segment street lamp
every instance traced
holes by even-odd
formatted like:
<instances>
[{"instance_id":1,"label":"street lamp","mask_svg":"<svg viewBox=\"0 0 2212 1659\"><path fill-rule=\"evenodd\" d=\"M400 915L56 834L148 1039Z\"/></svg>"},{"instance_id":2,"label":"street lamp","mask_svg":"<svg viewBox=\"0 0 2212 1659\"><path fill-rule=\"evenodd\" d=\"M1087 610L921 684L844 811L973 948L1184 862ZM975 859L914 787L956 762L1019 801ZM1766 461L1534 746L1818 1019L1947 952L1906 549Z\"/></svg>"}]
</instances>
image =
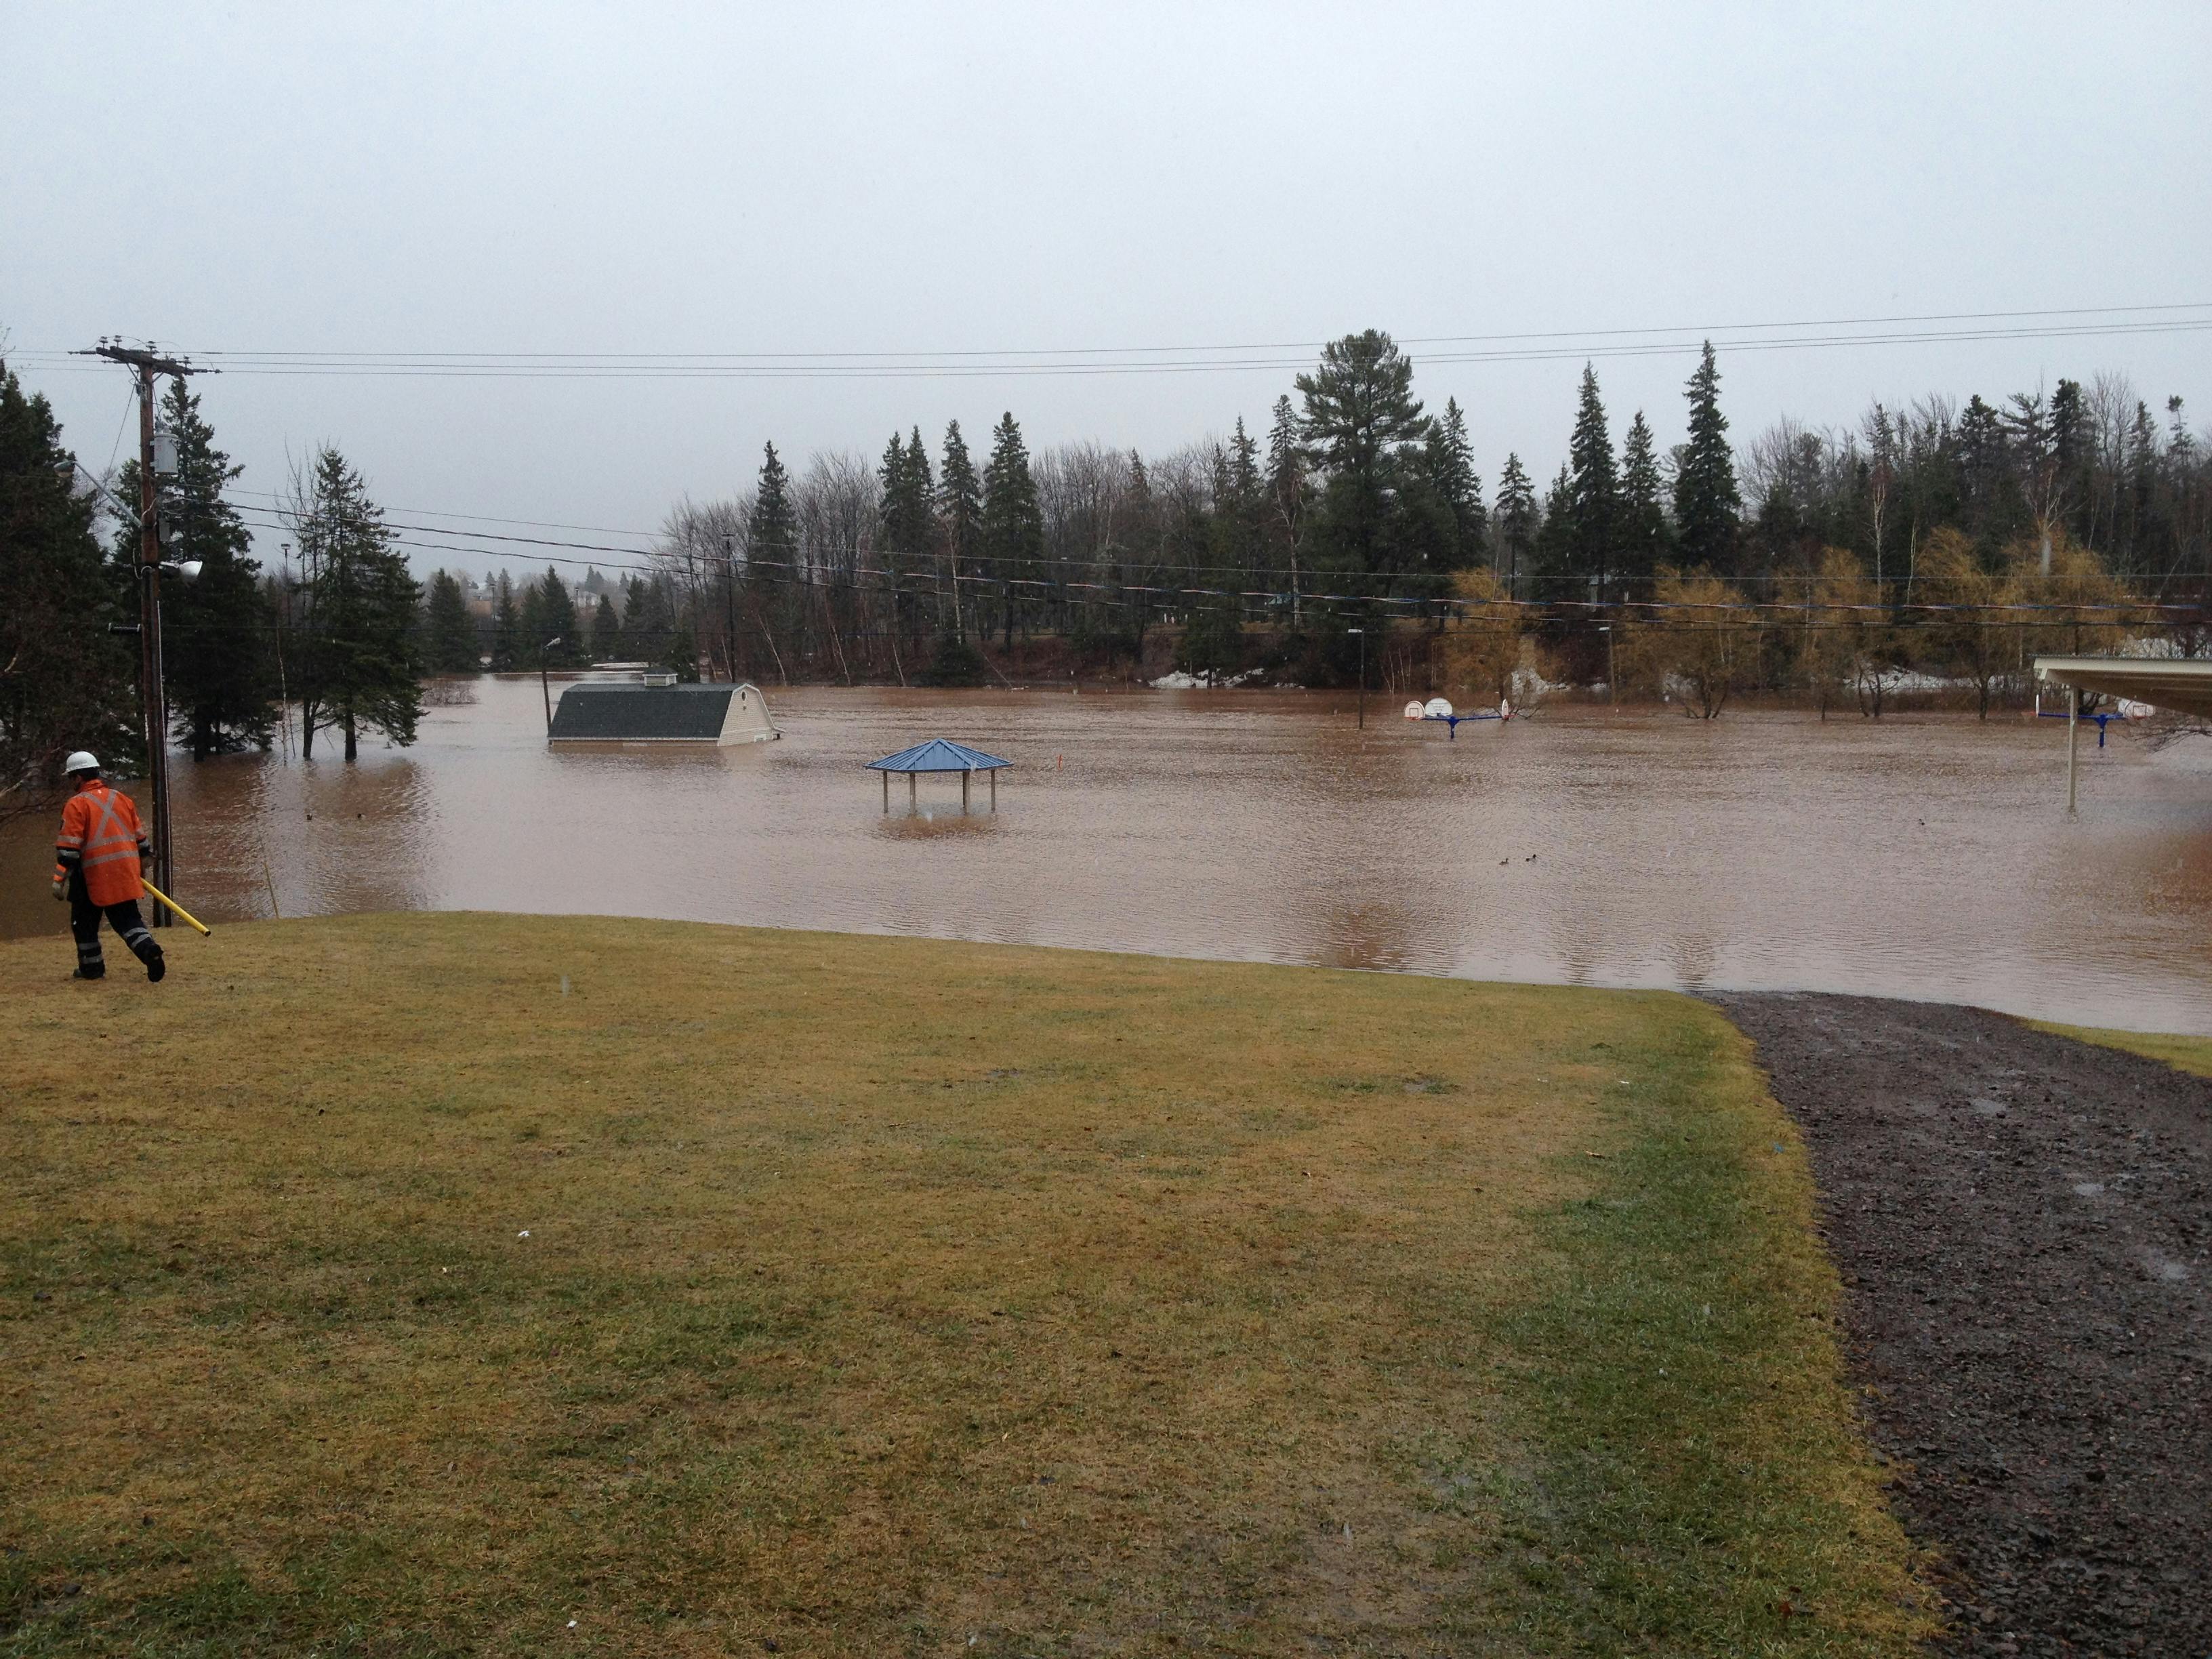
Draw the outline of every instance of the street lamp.
<instances>
[{"instance_id":1,"label":"street lamp","mask_svg":"<svg viewBox=\"0 0 2212 1659\"><path fill-rule=\"evenodd\" d=\"M1617 705L1617 674L1615 665L1615 630L1612 623L1599 624L1598 631L1606 635L1607 649L1607 678L1609 703Z\"/></svg>"},{"instance_id":2,"label":"street lamp","mask_svg":"<svg viewBox=\"0 0 2212 1659\"><path fill-rule=\"evenodd\" d=\"M1364 696L1365 688L1364 662L1365 659L1364 648L1365 631L1358 627L1346 629L1347 634L1358 636L1360 641L1358 701L1358 727L1364 730Z\"/></svg>"},{"instance_id":3,"label":"street lamp","mask_svg":"<svg viewBox=\"0 0 2212 1659\"><path fill-rule=\"evenodd\" d=\"M556 636L542 644L540 651L541 677L541 690L544 702L546 724L549 739L551 734L553 720L550 696L550 683L547 673L548 654L551 649L561 645L562 641L562 636Z\"/></svg>"}]
</instances>

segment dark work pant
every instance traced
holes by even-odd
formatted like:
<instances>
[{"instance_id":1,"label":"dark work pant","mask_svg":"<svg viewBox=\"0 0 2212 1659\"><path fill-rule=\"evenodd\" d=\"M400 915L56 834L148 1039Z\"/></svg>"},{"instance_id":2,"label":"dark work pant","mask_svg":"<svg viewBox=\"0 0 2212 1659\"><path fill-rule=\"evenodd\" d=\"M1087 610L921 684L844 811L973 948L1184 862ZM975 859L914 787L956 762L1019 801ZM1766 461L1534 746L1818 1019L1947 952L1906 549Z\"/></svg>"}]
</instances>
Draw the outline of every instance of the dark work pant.
<instances>
[{"instance_id":1,"label":"dark work pant","mask_svg":"<svg viewBox=\"0 0 2212 1659\"><path fill-rule=\"evenodd\" d=\"M162 954L142 917L138 904L133 900L102 907L93 904L86 892L82 872L73 872L70 885L71 931L76 943L79 971L88 977L98 977L105 972L99 929L103 916L141 962L149 963Z\"/></svg>"}]
</instances>

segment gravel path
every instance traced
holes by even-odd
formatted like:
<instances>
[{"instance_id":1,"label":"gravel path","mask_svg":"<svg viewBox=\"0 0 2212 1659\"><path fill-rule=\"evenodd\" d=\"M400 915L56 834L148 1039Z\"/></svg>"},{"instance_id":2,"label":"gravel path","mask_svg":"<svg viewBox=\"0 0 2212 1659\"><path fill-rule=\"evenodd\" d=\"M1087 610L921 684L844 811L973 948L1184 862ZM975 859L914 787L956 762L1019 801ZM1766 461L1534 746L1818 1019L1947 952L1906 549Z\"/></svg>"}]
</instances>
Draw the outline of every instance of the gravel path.
<instances>
[{"instance_id":1,"label":"gravel path","mask_svg":"<svg viewBox=\"0 0 2212 1659\"><path fill-rule=\"evenodd\" d=\"M1822 1198L1826 1237L1844 1283L1851 1364L1875 1448L1897 1463L1897 1497L1908 1523L1948 1562L1954 1624L1946 1650L1971 1654L2212 1656L2212 1084L2136 1056L2034 1031L2003 1016L1950 1006L1812 994L1716 994L1710 998L1753 1039L1778 1099L1803 1129Z\"/></svg>"}]
</instances>

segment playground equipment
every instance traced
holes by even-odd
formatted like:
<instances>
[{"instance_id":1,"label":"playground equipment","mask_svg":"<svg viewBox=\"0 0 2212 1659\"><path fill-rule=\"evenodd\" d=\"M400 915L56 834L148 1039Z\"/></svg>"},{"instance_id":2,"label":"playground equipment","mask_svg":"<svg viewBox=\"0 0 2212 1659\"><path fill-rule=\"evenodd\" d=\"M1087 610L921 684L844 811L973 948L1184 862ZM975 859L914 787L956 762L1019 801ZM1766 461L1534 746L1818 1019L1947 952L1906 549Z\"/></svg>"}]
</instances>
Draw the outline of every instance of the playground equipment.
<instances>
[{"instance_id":1,"label":"playground equipment","mask_svg":"<svg viewBox=\"0 0 2212 1659\"><path fill-rule=\"evenodd\" d=\"M1457 713L1448 699L1439 696L1429 700L1426 703L1417 701L1409 702L1405 708L1405 718L1409 720L1447 724L1449 738L1455 740L1457 724L1466 721L1508 720L1513 716L1510 699L1501 698L1496 711L1471 714Z\"/></svg>"}]
</instances>

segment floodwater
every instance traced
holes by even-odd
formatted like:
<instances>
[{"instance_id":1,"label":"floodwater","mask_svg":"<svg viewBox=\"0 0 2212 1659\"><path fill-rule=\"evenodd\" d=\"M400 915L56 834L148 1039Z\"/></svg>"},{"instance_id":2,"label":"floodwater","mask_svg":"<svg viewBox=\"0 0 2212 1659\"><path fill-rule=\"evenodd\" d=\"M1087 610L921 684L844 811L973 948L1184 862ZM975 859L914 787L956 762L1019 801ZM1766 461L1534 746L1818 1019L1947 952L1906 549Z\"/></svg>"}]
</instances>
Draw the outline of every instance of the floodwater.
<instances>
[{"instance_id":1,"label":"floodwater","mask_svg":"<svg viewBox=\"0 0 2212 1659\"><path fill-rule=\"evenodd\" d=\"M1304 693L770 690L782 742L717 751L640 747L549 752L536 682L483 680L474 706L431 709L412 750L365 749L359 765L252 757L176 765L178 896L210 919L425 908L618 914L1617 987L1813 988L1960 1001L2081 1023L2212 1034L2212 744L2152 752L2132 733L2084 742L2081 814L2064 817L2064 726L2055 721L1730 713L1717 722L1557 705L1508 725L1413 726L1379 697L1358 731L1347 700ZM916 817L894 780L890 817L866 762L937 734L1011 757L993 816L982 780L963 818L957 777L922 779ZM58 932L64 914L44 896L46 826L18 822L0 836L0 933Z\"/></svg>"}]
</instances>

